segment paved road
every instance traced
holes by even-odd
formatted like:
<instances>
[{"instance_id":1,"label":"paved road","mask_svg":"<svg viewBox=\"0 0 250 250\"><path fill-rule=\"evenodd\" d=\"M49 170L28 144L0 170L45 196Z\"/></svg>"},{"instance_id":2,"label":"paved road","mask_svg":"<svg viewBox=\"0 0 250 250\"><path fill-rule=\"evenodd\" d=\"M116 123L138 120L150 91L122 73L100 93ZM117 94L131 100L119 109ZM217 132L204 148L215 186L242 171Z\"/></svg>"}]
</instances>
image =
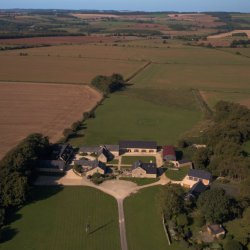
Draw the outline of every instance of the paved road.
<instances>
[{"instance_id":1,"label":"paved road","mask_svg":"<svg viewBox=\"0 0 250 250\"><path fill-rule=\"evenodd\" d=\"M124 216L123 199L117 199L118 206L119 220L120 239L121 245L121 250L128 250L126 234L125 218Z\"/></svg>"}]
</instances>

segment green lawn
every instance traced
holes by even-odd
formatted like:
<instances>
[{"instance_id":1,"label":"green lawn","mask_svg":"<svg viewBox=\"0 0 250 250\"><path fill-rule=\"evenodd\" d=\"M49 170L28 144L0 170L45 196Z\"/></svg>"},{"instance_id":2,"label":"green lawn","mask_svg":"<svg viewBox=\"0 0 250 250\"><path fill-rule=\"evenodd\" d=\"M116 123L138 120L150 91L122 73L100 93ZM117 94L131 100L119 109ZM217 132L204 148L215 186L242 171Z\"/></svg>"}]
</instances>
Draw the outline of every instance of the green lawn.
<instances>
[{"instance_id":1,"label":"green lawn","mask_svg":"<svg viewBox=\"0 0 250 250\"><path fill-rule=\"evenodd\" d=\"M123 156L122 159L122 164L129 165L129 164L131 165L137 161L139 160L145 163L148 163L152 161L154 163L156 162L156 158L153 156Z\"/></svg>"},{"instance_id":2,"label":"green lawn","mask_svg":"<svg viewBox=\"0 0 250 250\"><path fill-rule=\"evenodd\" d=\"M145 97L142 93L138 94L135 94L133 88L132 90L113 94L95 111L96 117L95 119L89 119L86 123L86 128L79 131L76 137L69 140L69 143L77 147L84 145L112 144L116 144L121 140L155 140L160 144L171 144L176 143L181 134L190 129L201 119L201 114L198 108L186 108L186 102L184 106L170 105L163 101L165 93L164 91L158 91L154 97L146 97L151 91L145 91ZM183 95L184 97L187 92L184 92ZM190 102L194 101L192 98ZM180 102L175 100L176 103Z\"/></svg>"},{"instance_id":3,"label":"green lawn","mask_svg":"<svg viewBox=\"0 0 250 250\"><path fill-rule=\"evenodd\" d=\"M124 207L125 211L126 222L126 226L128 245L129 249L134 250L153 250L187 250L186 248L176 243L170 246L168 244L164 231L162 223L161 218L160 210L158 206L157 197L160 189L159 185L155 187L152 187L141 190L137 193L125 199Z\"/></svg>"},{"instance_id":4,"label":"green lawn","mask_svg":"<svg viewBox=\"0 0 250 250\"><path fill-rule=\"evenodd\" d=\"M182 166L179 170L175 170L167 169L165 173L168 178L174 181L180 181L186 176L188 171L189 171L190 167L186 166L183 167Z\"/></svg>"},{"instance_id":5,"label":"green lawn","mask_svg":"<svg viewBox=\"0 0 250 250\"><path fill-rule=\"evenodd\" d=\"M13 222L9 226L9 235L14 234L12 239L1 244L1 249L6 250L12 250L16 249L21 250L68 250L72 249L76 250L80 249L89 250L101 250L105 249L120 250L120 244L117 205L115 199L101 192L91 188L83 187L66 187L62 188L54 187L37 187L34 192L38 200L21 209L13 218ZM85 226L88 221L91 224L90 233L86 236Z\"/></svg>"},{"instance_id":6,"label":"green lawn","mask_svg":"<svg viewBox=\"0 0 250 250\"><path fill-rule=\"evenodd\" d=\"M121 180L130 181L135 183L139 186L141 186L157 182L158 180L159 182L159 178L139 178L127 177L123 177L119 179Z\"/></svg>"}]
</instances>

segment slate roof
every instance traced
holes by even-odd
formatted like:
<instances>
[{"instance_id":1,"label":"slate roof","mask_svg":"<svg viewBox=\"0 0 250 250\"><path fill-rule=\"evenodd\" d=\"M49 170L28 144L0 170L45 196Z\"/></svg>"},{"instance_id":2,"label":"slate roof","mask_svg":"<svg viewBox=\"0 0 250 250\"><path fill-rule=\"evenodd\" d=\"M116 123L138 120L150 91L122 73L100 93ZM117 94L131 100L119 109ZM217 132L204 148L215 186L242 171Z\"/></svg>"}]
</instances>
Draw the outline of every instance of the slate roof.
<instances>
[{"instance_id":1,"label":"slate roof","mask_svg":"<svg viewBox=\"0 0 250 250\"><path fill-rule=\"evenodd\" d=\"M114 151L112 152L117 151L118 153L119 149L119 145L105 145L105 147L110 151Z\"/></svg>"},{"instance_id":2,"label":"slate roof","mask_svg":"<svg viewBox=\"0 0 250 250\"><path fill-rule=\"evenodd\" d=\"M208 188L202 183L204 182L200 181L198 182L194 185L193 186L190 190L189 193L196 196L197 195L198 195L206 190Z\"/></svg>"},{"instance_id":3,"label":"slate roof","mask_svg":"<svg viewBox=\"0 0 250 250\"><path fill-rule=\"evenodd\" d=\"M225 232L224 228L220 225L216 224L214 224L206 226L211 230L212 234L216 235L221 233L225 233Z\"/></svg>"},{"instance_id":4,"label":"slate roof","mask_svg":"<svg viewBox=\"0 0 250 250\"><path fill-rule=\"evenodd\" d=\"M147 174L157 174L157 170L156 163L144 163L140 161L137 161L133 164L132 169L133 170L140 167L141 168L145 170Z\"/></svg>"},{"instance_id":5,"label":"slate roof","mask_svg":"<svg viewBox=\"0 0 250 250\"><path fill-rule=\"evenodd\" d=\"M45 168L52 169L58 169L62 171L65 169L65 162L61 160L40 160L38 164L39 166L39 168L42 168L47 169Z\"/></svg>"},{"instance_id":6,"label":"slate roof","mask_svg":"<svg viewBox=\"0 0 250 250\"><path fill-rule=\"evenodd\" d=\"M151 149L157 149L157 142L155 141L120 141L119 144L119 148L121 149L134 148Z\"/></svg>"},{"instance_id":7,"label":"slate roof","mask_svg":"<svg viewBox=\"0 0 250 250\"><path fill-rule=\"evenodd\" d=\"M106 145L102 146L90 146L92 147L85 146L81 147L79 151L83 153L89 153L89 152L98 154L98 153L104 146L107 150L112 151L117 151L118 153L119 149L119 145Z\"/></svg>"},{"instance_id":8,"label":"slate roof","mask_svg":"<svg viewBox=\"0 0 250 250\"><path fill-rule=\"evenodd\" d=\"M211 173L208 172L204 170L192 169L191 168L188 172L188 176L189 176L202 179L211 180L212 178L212 177Z\"/></svg>"},{"instance_id":9,"label":"slate roof","mask_svg":"<svg viewBox=\"0 0 250 250\"><path fill-rule=\"evenodd\" d=\"M175 148L172 146L164 146L163 149L163 157L171 155L172 156L176 156Z\"/></svg>"}]
</instances>

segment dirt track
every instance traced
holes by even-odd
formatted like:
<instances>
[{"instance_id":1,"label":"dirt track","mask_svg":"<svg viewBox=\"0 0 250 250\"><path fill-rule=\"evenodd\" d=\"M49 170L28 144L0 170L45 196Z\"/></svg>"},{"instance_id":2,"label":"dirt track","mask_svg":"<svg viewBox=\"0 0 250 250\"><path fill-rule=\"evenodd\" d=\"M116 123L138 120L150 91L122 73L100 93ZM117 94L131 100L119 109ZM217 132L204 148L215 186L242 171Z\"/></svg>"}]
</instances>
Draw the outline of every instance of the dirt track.
<instances>
[{"instance_id":1,"label":"dirt track","mask_svg":"<svg viewBox=\"0 0 250 250\"><path fill-rule=\"evenodd\" d=\"M99 93L87 86L74 85L33 83L0 83L0 158L3 158L4 154L30 133L39 132L50 137L50 139L54 142L61 138L63 130L68 127L74 122L81 119L83 112L90 110L101 99L101 95Z\"/></svg>"}]
</instances>

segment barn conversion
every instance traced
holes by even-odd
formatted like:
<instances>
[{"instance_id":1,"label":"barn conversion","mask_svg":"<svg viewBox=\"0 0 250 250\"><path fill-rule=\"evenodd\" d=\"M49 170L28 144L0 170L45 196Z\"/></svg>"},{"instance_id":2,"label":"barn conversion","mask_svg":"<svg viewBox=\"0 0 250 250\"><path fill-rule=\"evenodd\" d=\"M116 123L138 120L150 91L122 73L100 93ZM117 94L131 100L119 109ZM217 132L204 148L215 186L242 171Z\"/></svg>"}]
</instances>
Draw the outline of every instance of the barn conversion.
<instances>
[{"instance_id":1,"label":"barn conversion","mask_svg":"<svg viewBox=\"0 0 250 250\"><path fill-rule=\"evenodd\" d=\"M120 154L127 153L153 153L153 154L157 153L157 142L155 141L120 141L119 144L119 148Z\"/></svg>"},{"instance_id":2,"label":"barn conversion","mask_svg":"<svg viewBox=\"0 0 250 250\"><path fill-rule=\"evenodd\" d=\"M204 170L192 169L191 168L188 172L188 173L184 179L183 178L182 184L183 186L191 188L197 183L200 181L201 182L206 186L208 186L210 183L212 179L212 174Z\"/></svg>"},{"instance_id":3,"label":"barn conversion","mask_svg":"<svg viewBox=\"0 0 250 250\"><path fill-rule=\"evenodd\" d=\"M87 176L91 176L95 174L95 173L106 174L107 170L107 168L105 164L97 160L92 161L86 160L82 159L84 160L78 160L74 161L74 164L81 166L84 174Z\"/></svg>"},{"instance_id":4,"label":"barn conversion","mask_svg":"<svg viewBox=\"0 0 250 250\"><path fill-rule=\"evenodd\" d=\"M141 161L136 161L133 165L131 171L132 169L132 177L141 178L156 178L157 176L157 168L155 163L144 163Z\"/></svg>"}]
</instances>

